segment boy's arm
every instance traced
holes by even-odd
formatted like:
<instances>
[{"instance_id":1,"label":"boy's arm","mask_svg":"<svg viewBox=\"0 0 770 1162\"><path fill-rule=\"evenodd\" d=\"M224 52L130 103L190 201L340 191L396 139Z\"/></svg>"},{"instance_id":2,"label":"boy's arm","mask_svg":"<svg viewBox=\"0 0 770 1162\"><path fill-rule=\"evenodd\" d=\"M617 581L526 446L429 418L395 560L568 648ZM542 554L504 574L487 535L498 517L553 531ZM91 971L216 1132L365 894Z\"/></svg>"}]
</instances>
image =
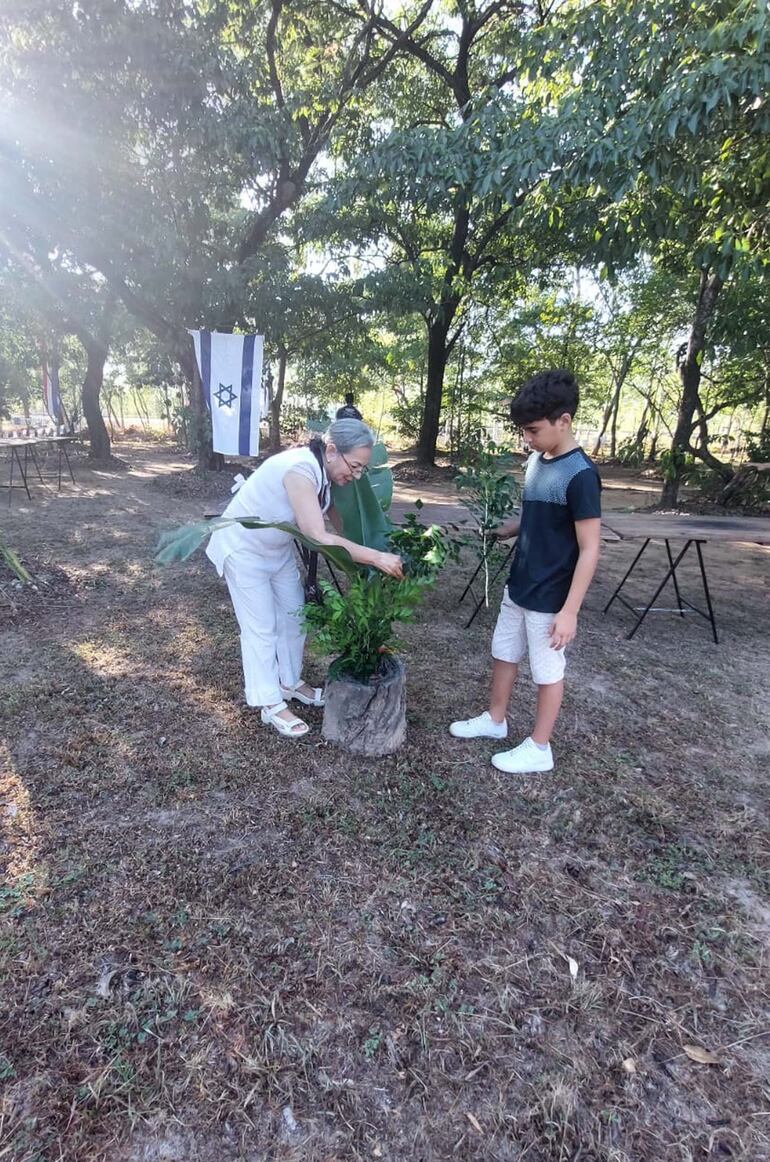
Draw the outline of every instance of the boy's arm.
<instances>
[{"instance_id":1,"label":"boy's arm","mask_svg":"<svg viewBox=\"0 0 770 1162\"><path fill-rule=\"evenodd\" d=\"M563 607L555 616L550 632L552 648L559 649L570 643L576 635L578 614L596 570L599 558L601 518L591 518L574 522L579 551L578 559L569 592Z\"/></svg>"}]
</instances>

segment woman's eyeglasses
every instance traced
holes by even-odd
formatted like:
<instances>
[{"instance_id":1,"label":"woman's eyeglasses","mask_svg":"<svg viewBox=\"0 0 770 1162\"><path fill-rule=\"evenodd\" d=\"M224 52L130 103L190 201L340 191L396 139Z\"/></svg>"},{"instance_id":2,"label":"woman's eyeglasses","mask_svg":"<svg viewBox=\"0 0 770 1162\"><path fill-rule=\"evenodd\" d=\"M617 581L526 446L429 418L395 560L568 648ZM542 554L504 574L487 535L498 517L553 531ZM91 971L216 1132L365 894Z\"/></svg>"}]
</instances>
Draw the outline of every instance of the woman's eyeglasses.
<instances>
[{"instance_id":1,"label":"woman's eyeglasses","mask_svg":"<svg viewBox=\"0 0 770 1162\"><path fill-rule=\"evenodd\" d=\"M340 452L340 455L355 479L361 479L368 471L368 466L350 462L344 454Z\"/></svg>"}]
</instances>

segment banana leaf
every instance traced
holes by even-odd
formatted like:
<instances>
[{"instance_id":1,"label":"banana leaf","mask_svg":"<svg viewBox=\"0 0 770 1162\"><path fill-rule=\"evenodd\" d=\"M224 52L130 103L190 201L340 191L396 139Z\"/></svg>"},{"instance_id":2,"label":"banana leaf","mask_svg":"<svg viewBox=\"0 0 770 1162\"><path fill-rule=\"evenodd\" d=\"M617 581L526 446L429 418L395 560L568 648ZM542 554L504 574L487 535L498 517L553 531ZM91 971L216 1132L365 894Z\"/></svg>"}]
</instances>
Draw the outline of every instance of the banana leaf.
<instances>
[{"instance_id":1,"label":"banana leaf","mask_svg":"<svg viewBox=\"0 0 770 1162\"><path fill-rule=\"evenodd\" d=\"M392 502L393 486L392 472L387 465L387 451L384 444L378 443L373 447L368 474L343 486L332 485L332 502L341 519L343 534L346 538L364 546L383 551L388 549L388 536L393 526L386 514Z\"/></svg>"},{"instance_id":2,"label":"banana leaf","mask_svg":"<svg viewBox=\"0 0 770 1162\"><path fill-rule=\"evenodd\" d=\"M378 442L373 448L367 478L382 510L387 513L391 507L393 492L393 478L391 469L387 465L387 450L384 444Z\"/></svg>"},{"instance_id":3,"label":"banana leaf","mask_svg":"<svg viewBox=\"0 0 770 1162\"><path fill-rule=\"evenodd\" d=\"M0 538L0 560L4 561L5 563L18 580L24 583L31 583L31 578L29 574L22 564L15 551Z\"/></svg>"},{"instance_id":4,"label":"banana leaf","mask_svg":"<svg viewBox=\"0 0 770 1162\"><path fill-rule=\"evenodd\" d=\"M388 454L387 449L385 444L381 442L377 442L373 447L369 464L369 469L381 468L387 465Z\"/></svg>"},{"instance_id":5,"label":"banana leaf","mask_svg":"<svg viewBox=\"0 0 770 1162\"><path fill-rule=\"evenodd\" d=\"M332 485L332 503L341 520L343 536L357 544L382 551L387 551L388 537L392 525L382 508L368 477L363 477L344 486Z\"/></svg>"},{"instance_id":6,"label":"banana leaf","mask_svg":"<svg viewBox=\"0 0 770 1162\"><path fill-rule=\"evenodd\" d=\"M288 533L302 545L321 554L343 573L352 578L358 574L360 568L352 559L347 550L339 546L324 544L304 534L297 527L285 522L265 522L257 518L222 518L214 520L191 523L168 531L160 536L154 559L157 564L168 564L186 560L200 547L213 532L237 523L248 529L277 529Z\"/></svg>"}]
</instances>

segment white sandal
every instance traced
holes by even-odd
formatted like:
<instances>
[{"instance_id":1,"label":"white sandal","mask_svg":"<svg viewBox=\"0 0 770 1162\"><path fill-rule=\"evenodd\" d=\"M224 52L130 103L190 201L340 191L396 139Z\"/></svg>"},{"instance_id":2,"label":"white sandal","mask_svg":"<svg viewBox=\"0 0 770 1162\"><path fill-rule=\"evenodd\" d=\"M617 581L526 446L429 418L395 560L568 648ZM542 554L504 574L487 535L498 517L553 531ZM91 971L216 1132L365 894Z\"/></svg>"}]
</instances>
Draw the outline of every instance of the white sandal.
<instances>
[{"instance_id":1,"label":"white sandal","mask_svg":"<svg viewBox=\"0 0 770 1162\"><path fill-rule=\"evenodd\" d=\"M304 683L300 682L296 687L281 687L281 694L287 700L295 699L304 705L311 707L322 708L324 705L324 692L322 688L312 688L314 697L310 698L301 692L298 687Z\"/></svg>"},{"instance_id":2,"label":"white sandal","mask_svg":"<svg viewBox=\"0 0 770 1162\"><path fill-rule=\"evenodd\" d=\"M281 702L271 707L262 707L260 713L263 724L272 726L279 734L285 737L300 738L307 734L309 730L309 725L294 715L291 719L284 719L278 716L281 712L289 709L286 702ZM303 729L295 729L300 725Z\"/></svg>"}]
</instances>

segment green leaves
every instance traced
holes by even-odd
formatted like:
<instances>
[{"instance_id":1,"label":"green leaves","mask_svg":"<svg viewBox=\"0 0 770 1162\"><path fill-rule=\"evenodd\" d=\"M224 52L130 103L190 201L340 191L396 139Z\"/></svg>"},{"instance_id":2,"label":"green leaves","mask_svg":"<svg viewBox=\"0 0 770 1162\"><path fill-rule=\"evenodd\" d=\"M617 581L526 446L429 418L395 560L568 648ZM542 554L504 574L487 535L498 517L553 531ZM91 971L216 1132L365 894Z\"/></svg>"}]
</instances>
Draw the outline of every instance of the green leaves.
<instances>
[{"instance_id":1,"label":"green leaves","mask_svg":"<svg viewBox=\"0 0 770 1162\"><path fill-rule=\"evenodd\" d=\"M22 564L17 554L0 536L0 558L21 583L31 583L32 579L28 572Z\"/></svg>"},{"instance_id":2,"label":"green leaves","mask_svg":"<svg viewBox=\"0 0 770 1162\"><path fill-rule=\"evenodd\" d=\"M379 671L383 654L392 652L396 645L393 639L393 623L409 621L428 587L434 583L450 551L441 530L435 526L427 528L419 524L415 515L410 512L403 525L390 531L388 549L403 556L406 577L401 582L372 570L359 574L353 579L344 595L322 581L323 603L306 605L304 612L305 623L312 632L318 649L336 656L333 672L347 674L365 682Z\"/></svg>"},{"instance_id":3,"label":"green leaves","mask_svg":"<svg viewBox=\"0 0 770 1162\"><path fill-rule=\"evenodd\" d=\"M384 445L380 443L373 448L369 472L360 479L343 486L332 485L332 503L342 522L343 535L355 543L382 551L386 550L391 523L385 514L390 507L393 489L392 473L386 465L387 453Z\"/></svg>"},{"instance_id":4,"label":"green leaves","mask_svg":"<svg viewBox=\"0 0 770 1162\"><path fill-rule=\"evenodd\" d=\"M408 513L401 525L393 528L389 537L389 549L400 555L403 561L405 574L410 577L434 580L450 555L456 559L456 546L448 542L440 528L434 525L429 527L421 525L414 513Z\"/></svg>"},{"instance_id":5,"label":"green leaves","mask_svg":"<svg viewBox=\"0 0 770 1162\"><path fill-rule=\"evenodd\" d=\"M298 542L313 551L319 552L348 577L356 576L359 570L347 550L339 546L325 544L305 535L293 525L283 522L265 522L257 518L220 518L216 520L188 524L163 534L159 540L155 556L156 563L164 565L187 560L215 531L238 524L248 529L277 529L288 533Z\"/></svg>"},{"instance_id":6,"label":"green leaves","mask_svg":"<svg viewBox=\"0 0 770 1162\"><path fill-rule=\"evenodd\" d=\"M353 579L344 595L340 595L334 587L325 582L320 583L324 597L323 604L308 604L304 610L304 622L313 635L316 646L321 652L335 655L333 672L347 674L361 681L367 681L379 671L383 654L393 650L392 627L395 621L410 621L428 583L425 579L409 578L399 581L379 573L360 574Z\"/></svg>"}]
</instances>

